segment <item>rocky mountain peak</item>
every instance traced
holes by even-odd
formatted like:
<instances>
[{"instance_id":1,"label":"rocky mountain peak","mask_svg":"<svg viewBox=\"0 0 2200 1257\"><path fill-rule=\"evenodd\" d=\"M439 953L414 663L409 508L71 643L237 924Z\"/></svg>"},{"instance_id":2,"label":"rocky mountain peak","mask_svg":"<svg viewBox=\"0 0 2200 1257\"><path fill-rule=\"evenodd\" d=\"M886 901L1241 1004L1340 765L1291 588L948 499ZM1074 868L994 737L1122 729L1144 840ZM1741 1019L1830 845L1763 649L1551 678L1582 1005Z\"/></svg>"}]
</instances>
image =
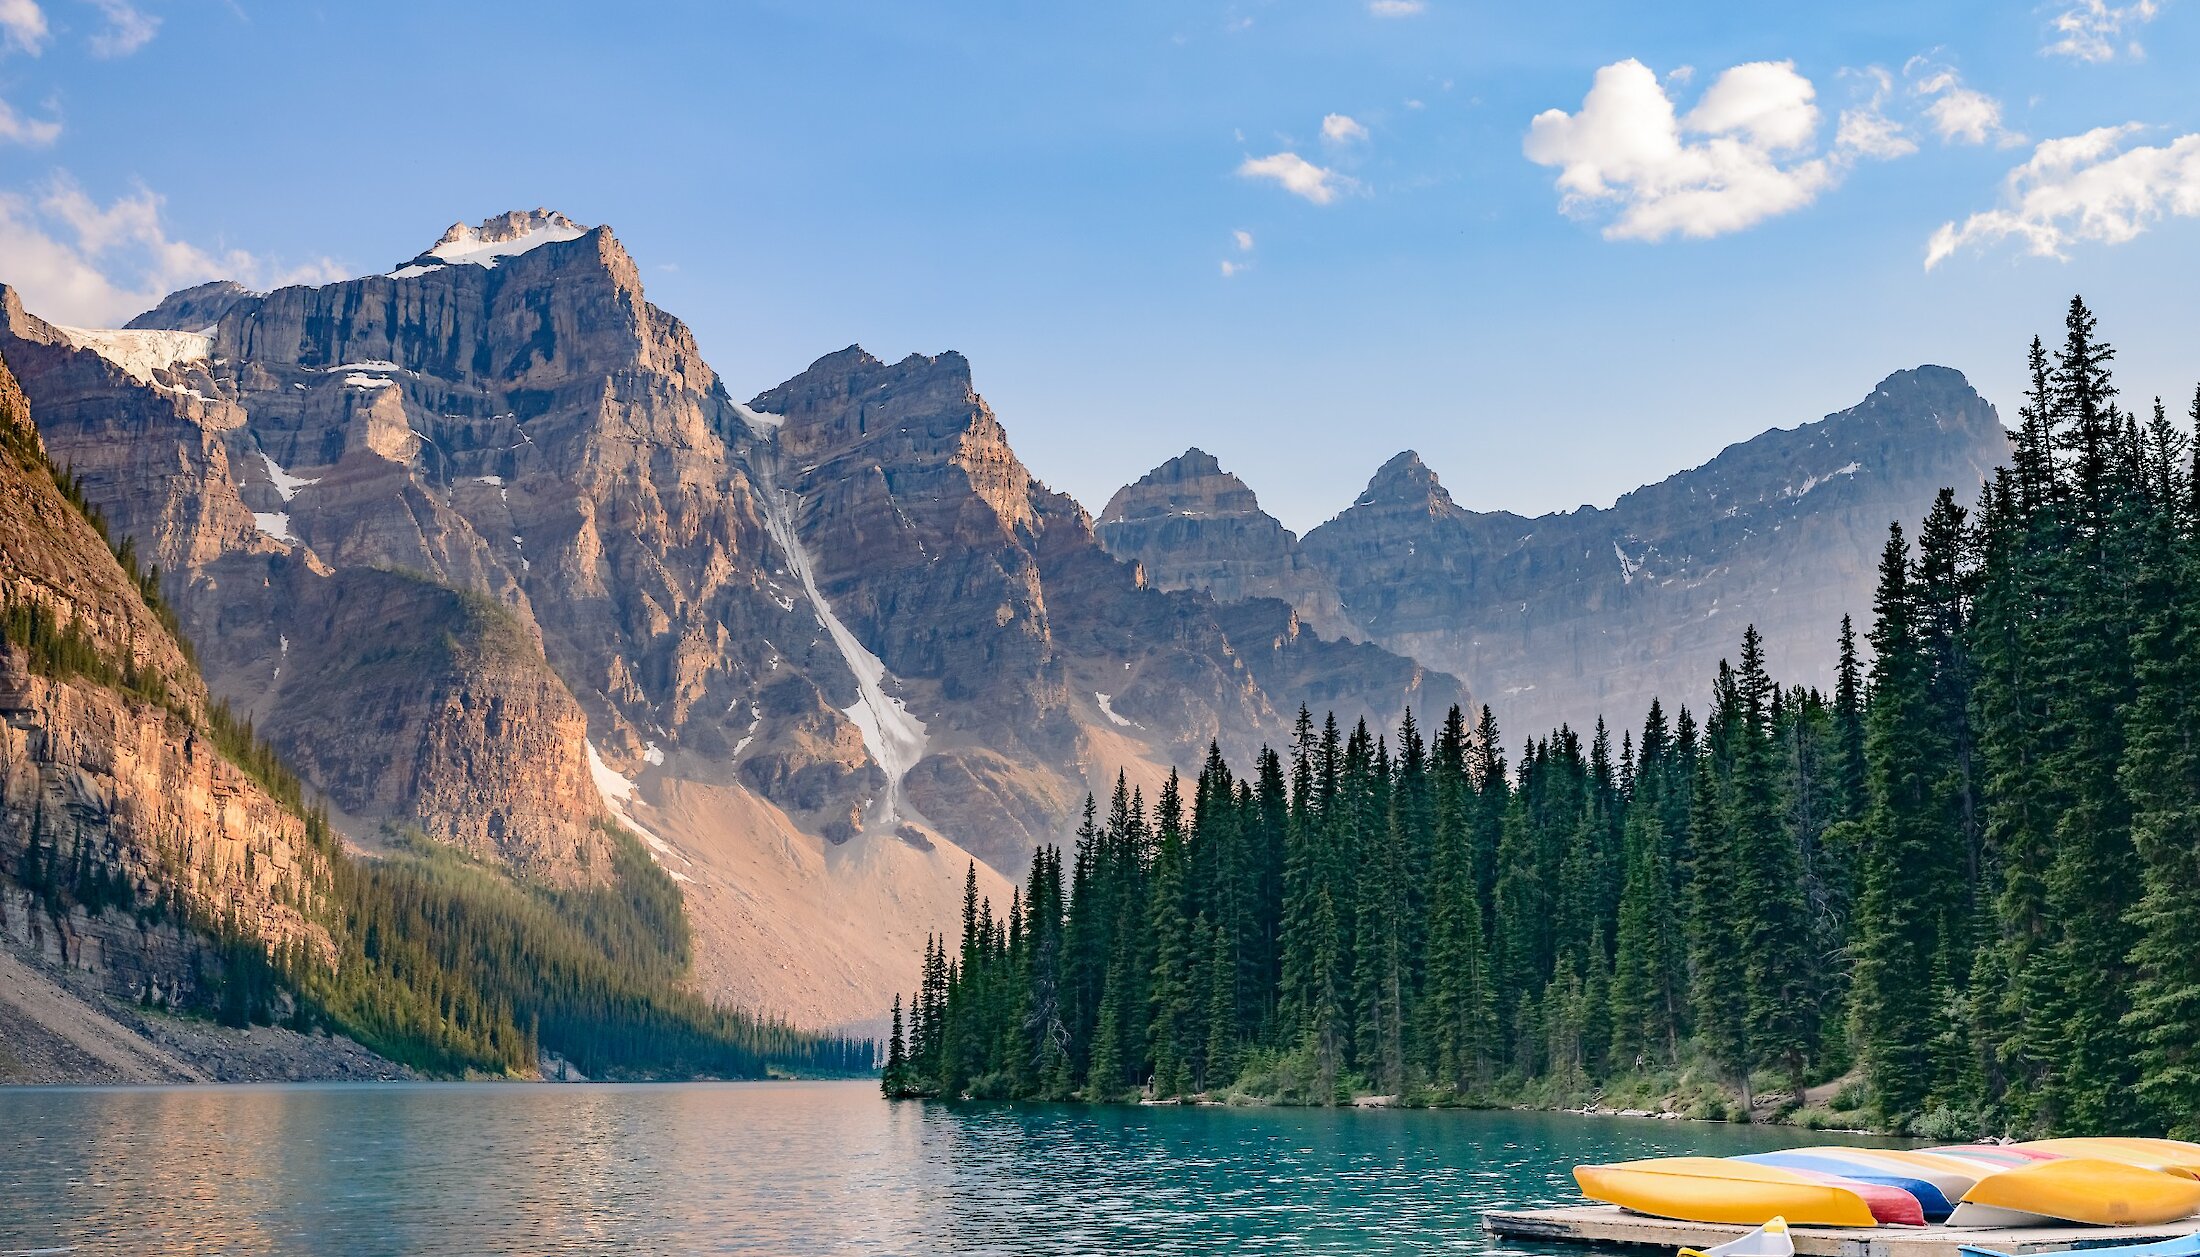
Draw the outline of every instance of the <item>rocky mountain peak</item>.
<instances>
[{"instance_id":1,"label":"rocky mountain peak","mask_svg":"<svg viewBox=\"0 0 2200 1257\"><path fill-rule=\"evenodd\" d=\"M1394 456L1376 471L1354 506L1393 505L1427 509L1431 514L1451 512L1458 509L1435 475L1414 450L1405 450Z\"/></svg>"},{"instance_id":2,"label":"rocky mountain peak","mask_svg":"<svg viewBox=\"0 0 2200 1257\"><path fill-rule=\"evenodd\" d=\"M1094 526L1097 538L1116 558L1135 563L1162 590L1202 589L1226 603L1261 597L1282 597L1319 633L1334 640L1352 631L1341 613L1333 583L1301 561L1295 535L1262 509L1253 490L1205 451L1193 447L1116 492Z\"/></svg>"},{"instance_id":3,"label":"rocky mountain peak","mask_svg":"<svg viewBox=\"0 0 2200 1257\"><path fill-rule=\"evenodd\" d=\"M202 332L218 322L222 316L240 303L261 295L232 280L217 280L172 292L154 308L131 319L124 327L128 330L161 330Z\"/></svg>"},{"instance_id":4,"label":"rocky mountain peak","mask_svg":"<svg viewBox=\"0 0 2200 1257\"><path fill-rule=\"evenodd\" d=\"M1118 490L1102 512L1097 527L1108 527L1136 520L1159 520L1171 517L1212 518L1228 515L1260 517L1268 528L1281 529L1281 525L1261 511L1256 495L1240 478L1222 469L1215 457L1194 447L1156 467L1135 483Z\"/></svg>"},{"instance_id":5,"label":"rocky mountain peak","mask_svg":"<svg viewBox=\"0 0 2200 1257\"><path fill-rule=\"evenodd\" d=\"M1982 431L1999 426L1998 415L1958 369L1927 364L1892 373L1877 385L1870 396L1850 413L1883 411L1906 423Z\"/></svg>"},{"instance_id":6,"label":"rocky mountain peak","mask_svg":"<svg viewBox=\"0 0 2200 1257\"><path fill-rule=\"evenodd\" d=\"M539 208L529 211L511 210L484 220L480 224L454 223L433 246L391 274L402 279L448 265L474 265L492 269L506 258L530 251L542 245L578 239L592 230L555 211Z\"/></svg>"}]
</instances>

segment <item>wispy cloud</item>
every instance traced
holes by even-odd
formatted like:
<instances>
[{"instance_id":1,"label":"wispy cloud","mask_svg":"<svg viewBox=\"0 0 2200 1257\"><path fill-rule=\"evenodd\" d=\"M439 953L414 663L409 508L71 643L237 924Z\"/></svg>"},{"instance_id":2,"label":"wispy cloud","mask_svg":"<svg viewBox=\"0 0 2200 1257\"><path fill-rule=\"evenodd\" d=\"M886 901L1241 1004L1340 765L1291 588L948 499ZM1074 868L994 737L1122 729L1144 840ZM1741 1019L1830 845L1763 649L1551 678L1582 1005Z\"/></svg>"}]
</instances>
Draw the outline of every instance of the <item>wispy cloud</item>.
<instances>
[{"instance_id":1,"label":"wispy cloud","mask_svg":"<svg viewBox=\"0 0 2200 1257\"><path fill-rule=\"evenodd\" d=\"M1241 177L1271 181L1291 193L1317 205L1327 205L1359 185L1350 177L1308 161L1294 152L1284 151L1264 157L1246 159L1236 170Z\"/></svg>"},{"instance_id":2,"label":"wispy cloud","mask_svg":"<svg viewBox=\"0 0 2200 1257\"><path fill-rule=\"evenodd\" d=\"M1599 69L1579 111L1548 110L1533 119L1523 147L1530 161L1560 169L1561 210L1580 217L1615 210L1602 232L1607 238L1657 241L1676 235L1703 238L1734 232L1808 205L1860 157L1898 156L1905 149L1868 116L1850 123L1847 143L1820 154L1815 87L1788 62L1750 62L1720 73L1688 112L1682 115L1655 72L1631 58Z\"/></svg>"},{"instance_id":3,"label":"wispy cloud","mask_svg":"<svg viewBox=\"0 0 2200 1257\"><path fill-rule=\"evenodd\" d=\"M89 47L95 56L103 58L124 57L136 52L152 40L160 28L160 19L137 8L128 0L86 0L102 12L106 22L105 27L90 38Z\"/></svg>"},{"instance_id":4,"label":"wispy cloud","mask_svg":"<svg viewBox=\"0 0 2200 1257\"><path fill-rule=\"evenodd\" d=\"M1965 85L1958 73L1949 66L1936 64L1921 56L1913 58L1903 67L1914 95L1929 102L1923 111L1934 131L1944 143L2013 147L2025 143L2026 136L2003 125L2003 105L1996 98Z\"/></svg>"},{"instance_id":5,"label":"wispy cloud","mask_svg":"<svg viewBox=\"0 0 2200 1257\"><path fill-rule=\"evenodd\" d=\"M1874 160L1890 160L1915 153L1918 145L1909 138L1903 123L1887 115L1886 108L1894 92L1893 76L1883 68L1871 67L1864 70L1847 72L1849 77L1859 78L1868 85L1868 95L1862 102L1842 111L1838 119L1835 142L1836 149Z\"/></svg>"},{"instance_id":6,"label":"wispy cloud","mask_svg":"<svg viewBox=\"0 0 2200 1257\"><path fill-rule=\"evenodd\" d=\"M63 126L57 119L34 119L21 116L6 100L0 100L0 143L12 143L32 147L50 146L60 135Z\"/></svg>"},{"instance_id":7,"label":"wispy cloud","mask_svg":"<svg viewBox=\"0 0 2200 1257\"><path fill-rule=\"evenodd\" d=\"M2057 13L2051 23L2051 41L2041 49L2043 55L2060 56L2091 63L2109 62L2121 55L2137 58L2144 55L2144 48L2137 38L2123 39L2127 29L2135 31L2154 19L2160 12L2161 0L2138 0L2118 7L2103 0L2081 0Z\"/></svg>"},{"instance_id":8,"label":"wispy cloud","mask_svg":"<svg viewBox=\"0 0 2200 1257\"><path fill-rule=\"evenodd\" d=\"M1364 125L1347 115L1332 113L1323 118L1321 129L1324 140L1336 144L1343 144L1355 141L1363 141L1369 139L1369 131Z\"/></svg>"},{"instance_id":9,"label":"wispy cloud","mask_svg":"<svg viewBox=\"0 0 2200 1257\"><path fill-rule=\"evenodd\" d=\"M49 36L49 29L45 15L36 0L0 0L0 50L25 52L35 56L41 51Z\"/></svg>"},{"instance_id":10,"label":"wispy cloud","mask_svg":"<svg viewBox=\"0 0 2200 1257\"><path fill-rule=\"evenodd\" d=\"M1943 225L1928 241L1925 264L1928 271L1962 249L2015 238L2034 256L2062 258L2074 242L2120 244L2139 236L2164 217L2200 217L2200 134L2188 134L2161 146L2124 146L2143 127L2136 123L2097 128L2080 135L2043 141L2030 159L2004 177L2001 206Z\"/></svg>"},{"instance_id":11,"label":"wispy cloud","mask_svg":"<svg viewBox=\"0 0 2200 1257\"><path fill-rule=\"evenodd\" d=\"M1427 10L1426 0L1369 0L1368 11L1375 16L1393 18L1417 15Z\"/></svg>"},{"instance_id":12,"label":"wispy cloud","mask_svg":"<svg viewBox=\"0 0 2200 1257\"><path fill-rule=\"evenodd\" d=\"M1255 246L1255 241L1252 233L1246 230L1240 229L1232 232L1232 239L1235 246L1240 252L1251 252Z\"/></svg>"},{"instance_id":13,"label":"wispy cloud","mask_svg":"<svg viewBox=\"0 0 2200 1257\"><path fill-rule=\"evenodd\" d=\"M61 324L112 326L151 306L174 289L216 278L232 278L257 286L323 282L343 277L345 271L326 258L284 269L239 249L207 249L173 238L162 220L162 199L145 187L102 204L66 173L54 175L34 193L0 192L0 258L6 259L4 281L17 287L31 311Z\"/></svg>"}]
</instances>

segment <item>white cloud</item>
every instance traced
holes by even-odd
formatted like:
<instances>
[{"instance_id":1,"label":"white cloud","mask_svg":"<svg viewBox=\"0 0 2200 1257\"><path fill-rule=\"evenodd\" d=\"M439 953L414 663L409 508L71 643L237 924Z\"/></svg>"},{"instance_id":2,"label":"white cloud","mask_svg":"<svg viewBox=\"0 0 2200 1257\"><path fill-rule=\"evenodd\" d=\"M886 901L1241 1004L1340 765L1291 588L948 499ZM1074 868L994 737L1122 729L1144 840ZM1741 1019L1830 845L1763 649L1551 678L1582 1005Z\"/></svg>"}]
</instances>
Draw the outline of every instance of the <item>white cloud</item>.
<instances>
[{"instance_id":1,"label":"white cloud","mask_svg":"<svg viewBox=\"0 0 2200 1257\"><path fill-rule=\"evenodd\" d=\"M1221 276L1226 279L1231 278L1240 273L1250 264L1242 263L1227 259L1223 259L1219 264Z\"/></svg>"},{"instance_id":2,"label":"white cloud","mask_svg":"<svg viewBox=\"0 0 2200 1257\"><path fill-rule=\"evenodd\" d=\"M160 19L138 9L128 0L87 0L104 14L107 26L88 40L90 49L96 57L111 58L127 56L137 51L154 38L160 26Z\"/></svg>"},{"instance_id":3,"label":"white cloud","mask_svg":"<svg viewBox=\"0 0 2200 1257\"><path fill-rule=\"evenodd\" d=\"M1318 205L1330 205L1340 194L1358 187L1357 183L1349 177L1307 161L1294 152L1287 151L1260 158L1247 158L1236 170L1241 177L1271 180L1289 192Z\"/></svg>"},{"instance_id":4,"label":"white cloud","mask_svg":"<svg viewBox=\"0 0 2200 1257\"><path fill-rule=\"evenodd\" d=\"M2051 24L2054 40L2041 49L2043 55L2063 56L2090 63L2110 62L2122 52L2134 58L2144 56L2144 48L2134 37L2120 49L2118 43L2127 27L2136 28L2150 22L2160 12L2161 0L2138 0L2122 6L2111 5L2104 0L2080 0L2056 15Z\"/></svg>"},{"instance_id":5,"label":"white cloud","mask_svg":"<svg viewBox=\"0 0 2200 1257\"><path fill-rule=\"evenodd\" d=\"M1529 160L1557 168L1562 211L1579 216L1614 207L1616 214L1603 230L1606 238L1656 241L1675 235L1705 238L1736 231L1807 205L1835 183L1856 158L1899 155L1884 129L1874 135L1868 122L1851 125L1848 143L1822 155L1815 150L1819 118L1813 85L1788 62L1755 62L1721 72L1688 113L1681 115L1656 74L1635 59L1601 67L1578 113L1550 109L1534 118L1522 147Z\"/></svg>"},{"instance_id":6,"label":"white cloud","mask_svg":"<svg viewBox=\"0 0 2200 1257\"><path fill-rule=\"evenodd\" d=\"M47 40L49 32L45 16L36 0L0 0L0 46L37 55Z\"/></svg>"},{"instance_id":7,"label":"white cloud","mask_svg":"<svg viewBox=\"0 0 2200 1257\"><path fill-rule=\"evenodd\" d=\"M1401 17L1417 15L1425 11L1427 7L1426 0L1369 0L1368 9L1371 14L1381 17Z\"/></svg>"},{"instance_id":8,"label":"white cloud","mask_svg":"<svg viewBox=\"0 0 2200 1257\"><path fill-rule=\"evenodd\" d=\"M21 116L4 100L0 100L0 143L14 143L32 147L44 147L52 144L62 131L60 121L52 119L33 119Z\"/></svg>"},{"instance_id":9,"label":"white cloud","mask_svg":"<svg viewBox=\"0 0 2200 1257\"><path fill-rule=\"evenodd\" d=\"M31 312L64 325L113 326L152 306L172 290L211 279L232 278L257 286L322 282L344 277L344 271L326 258L291 269L276 268L242 250L208 250L170 237L161 219L161 198L144 188L101 205L67 174L56 174L34 196L16 192L0 193L0 281L16 286Z\"/></svg>"},{"instance_id":10,"label":"white cloud","mask_svg":"<svg viewBox=\"0 0 2200 1257\"><path fill-rule=\"evenodd\" d=\"M1870 83L1870 94L1864 102L1842 111L1838 119L1835 141L1836 150L1875 160L1890 160L1916 153L1917 145L1908 136L1903 124L1885 114L1885 106L1893 91L1893 77L1883 68L1871 67L1855 73Z\"/></svg>"},{"instance_id":11,"label":"white cloud","mask_svg":"<svg viewBox=\"0 0 2200 1257\"><path fill-rule=\"evenodd\" d=\"M1248 252L1254 249L1255 243L1253 235L1248 231L1240 229L1232 232L1233 241L1237 249L1242 252Z\"/></svg>"},{"instance_id":12,"label":"white cloud","mask_svg":"<svg viewBox=\"0 0 2200 1257\"><path fill-rule=\"evenodd\" d=\"M1339 144L1367 140L1370 134L1365 126L1349 116L1332 113L1323 118L1321 130L1325 141Z\"/></svg>"},{"instance_id":13,"label":"white cloud","mask_svg":"<svg viewBox=\"0 0 2200 1257\"><path fill-rule=\"evenodd\" d=\"M1925 108L1925 115L1942 142L1975 145L1993 143L2007 148L2025 143L2025 136L2004 126L2001 103L1993 97L1964 85L1959 74L1950 67L1932 64L1923 57L1913 57L1903 70L1910 79L1912 95L1931 101Z\"/></svg>"},{"instance_id":14,"label":"white cloud","mask_svg":"<svg viewBox=\"0 0 2200 1257\"><path fill-rule=\"evenodd\" d=\"M2063 258L2069 245L2082 241L2115 244L2133 239L2165 216L2200 217L2200 134L2188 134L2161 146L2123 147L2128 139L2143 128L2137 124L2097 128L2081 135L2043 141L2028 160L2005 176L2001 206L1942 226L1929 240L1925 263L1928 271L1962 248L2015 238L2034 256Z\"/></svg>"}]
</instances>

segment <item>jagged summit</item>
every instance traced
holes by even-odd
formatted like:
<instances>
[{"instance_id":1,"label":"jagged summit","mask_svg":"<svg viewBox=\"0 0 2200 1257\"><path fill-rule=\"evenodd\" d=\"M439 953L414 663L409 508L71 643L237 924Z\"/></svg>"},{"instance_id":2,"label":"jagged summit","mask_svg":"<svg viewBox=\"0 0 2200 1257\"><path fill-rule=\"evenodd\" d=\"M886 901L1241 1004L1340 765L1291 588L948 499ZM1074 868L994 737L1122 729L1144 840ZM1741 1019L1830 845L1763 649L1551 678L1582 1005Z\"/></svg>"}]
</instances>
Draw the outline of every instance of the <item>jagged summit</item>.
<instances>
[{"instance_id":1,"label":"jagged summit","mask_svg":"<svg viewBox=\"0 0 2200 1257\"><path fill-rule=\"evenodd\" d=\"M1239 477L1222 469L1217 458L1195 446L1155 467L1134 483L1116 491L1097 520L1101 526L1111 526L1135 520L1156 520L1173 517L1235 515L1256 515L1266 519L1252 490Z\"/></svg>"},{"instance_id":2,"label":"jagged summit","mask_svg":"<svg viewBox=\"0 0 2200 1257\"><path fill-rule=\"evenodd\" d=\"M217 280L182 289L170 294L152 309L137 316L124 325L126 330L150 330L206 332L225 314L239 303L262 295L232 280Z\"/></svg>"},{"instance_id":3,"label":"jagged summit","mask_svg":"<svg viewBox=\"0 0 2200 1257\"><path fill-rule=\"evenodd\" d=\"M1424 506L1432 511L1447 510L1453 507L1453 501L1436 476L1415 451L1408 449L1395 455L1377 470L1353 506L1358 507L1380 504Z\"/></svg>"},{"instance_id":4,"label":"jagged summit","mask_svg":"<svg viewBox=\"0 0 2200 1257\"><path fill-rule=\"evenodd\" d=\"M529 211L514 210L485 219L478 225L455 222L431 248L391 273L392 278L408 278L450 265L472 264L488 268L496 266L502 259L526 252L544 244L578 239L591 230L557 211L539 208Z\"/></svg>"}]
</instances>

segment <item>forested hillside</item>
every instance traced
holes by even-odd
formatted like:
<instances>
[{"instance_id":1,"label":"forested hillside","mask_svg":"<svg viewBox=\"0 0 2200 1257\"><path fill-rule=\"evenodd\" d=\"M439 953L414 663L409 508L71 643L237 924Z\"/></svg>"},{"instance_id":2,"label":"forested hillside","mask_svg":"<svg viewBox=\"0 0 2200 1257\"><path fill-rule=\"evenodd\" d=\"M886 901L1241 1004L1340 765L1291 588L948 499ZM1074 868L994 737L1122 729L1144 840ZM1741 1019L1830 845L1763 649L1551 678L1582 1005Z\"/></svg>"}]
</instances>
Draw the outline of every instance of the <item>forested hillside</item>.
<instances>
[{"instance_id":1,"label":"forested hillside","mask_svg":"<svg viewBox=\"0 0 2200 1257\"><path fill-rule=\"evenodd\" d=\"M332 1029L428 1074L534 1075L545 1054L595 1077L757 1077L770 1070L851 1074L871 1067L870 1044L798 1033L773 1020L719 1008L685 991L690 939L677 888L630 834L608 832L609 874L576 889L526 881L425 841L374 861L347 853L316 802L246 720L209 696L152 571L141 573L129 542L114 547L73 472L50 462L5 366L0 366L0 484L7 526L0 558L0 924L5 938L37 941L103 980L109 995L240 1025L279 1022L300 1030Z\"/></svg>"},{"instance_id":2,"label":"forested hillside","mask_svg":"<svg viewBox=\"0 0 2200 1257\"><path fill-rule=\"evenodd\" d=\"M894 1027L888 1093L1110 1099L1237 1091L1318 1104L1368 1092L1433 1103L1571 1097L1710 1077L1739 1093L1804 1088L1858 1071L1842 1100L1884 1126L1934 1132L2200 1133L2200 450L2157 400L2146 417L2121 405L2092 312L2073 300L2059 350L2036 343L2015 454L1966 509L1976 486L1951 486L1915 532L1890 527L1867 642L1843 619L1833 691L1779 685L1754 627L1715 674L1702 715L1653 703L1638 725L1538 735L1509 763L1493 718L1451 711L1432 735L1407 718L1393 734L1300 716L1293 744L1236 771L1215 752L1189 790L1173 777L1153 800L1120 785L1103 814L1089 804L1070 851L1043 849L1005 915L969 894L959 949L928 948L924 983Z\"/></svg>"}]
</instances>

